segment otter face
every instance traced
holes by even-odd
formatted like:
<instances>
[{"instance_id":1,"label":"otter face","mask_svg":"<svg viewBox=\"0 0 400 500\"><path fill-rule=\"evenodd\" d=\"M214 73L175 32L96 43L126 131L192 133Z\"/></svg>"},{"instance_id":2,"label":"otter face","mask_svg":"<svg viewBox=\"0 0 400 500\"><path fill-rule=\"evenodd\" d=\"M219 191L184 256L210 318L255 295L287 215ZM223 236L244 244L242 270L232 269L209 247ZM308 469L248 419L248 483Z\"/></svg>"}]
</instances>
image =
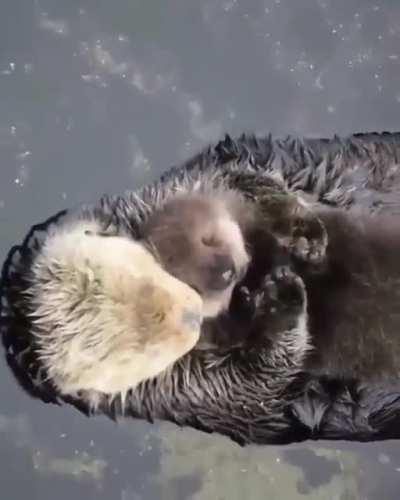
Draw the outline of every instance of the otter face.
<instances>
[{"instance_id":1,"label":"otter face","mask_svg":"<svg viewBox=\"0 0 400 500\"><path fill-rule=\"evenodd\" d=\"M209 196L192 194L171 199L159 210L152 214L145 227L145 237L151 244L164 268L170 273L196 290L202 296L204 307L203 312L205 317L215 317L220 312L228 307L234 286L243 278L248 266L249 258L241 230L228 203L223 200Z\"/></svg>"},{"instance_id":2,"label":"otter face","mask_svg":"<svg viewBox=\"0 0 400 500\"><path fill-rule=\"evenodd\" d=\"M192 349L199 339L202 320L202 299L196 291L167 272L142 243L123 236L105 237L98 235L100 229L95 222L79 221L75 224L57 228L48 236L32 267L31 287L26 291L32 313L33 334L37 341L38 356L55 386L64 394L76 395L80 391L89 391L95 405L98 392L112 395L123 394L143 381L157 376Z\"/></svg>"}]
</instances>

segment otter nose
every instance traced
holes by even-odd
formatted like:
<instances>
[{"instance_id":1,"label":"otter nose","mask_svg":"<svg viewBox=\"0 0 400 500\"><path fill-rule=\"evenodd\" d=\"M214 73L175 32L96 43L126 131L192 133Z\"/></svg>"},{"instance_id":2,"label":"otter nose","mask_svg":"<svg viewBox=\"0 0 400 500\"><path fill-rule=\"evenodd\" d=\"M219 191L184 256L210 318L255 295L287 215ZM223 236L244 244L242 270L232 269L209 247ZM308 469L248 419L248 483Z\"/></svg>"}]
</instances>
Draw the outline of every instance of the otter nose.
<instances>
[{"instance_id":1,"label":"otter nose","mask_svg":"<svg viewBox=\"0 0 400 500\"><path fill-rule=\"evenodd\" d=\"M202 321L202 314L200 310L192 309L185 309L182 314L182 323L184 327L190 329L188 330L196 331L200 329Z\"/></svg>"},{"instance_id":2,"label":"otter nose","mask_svg":"<svg viewBox=\"0 0 400 500\"><path fill-rule=\"evenodd\" d=\"M234 263L231 257L227 256L217 255L214 259L210 267L209 280L209 289L217 291L223 290L226 288L232 283L236 276L235 267Z\"/></svg>"}]
</instances>

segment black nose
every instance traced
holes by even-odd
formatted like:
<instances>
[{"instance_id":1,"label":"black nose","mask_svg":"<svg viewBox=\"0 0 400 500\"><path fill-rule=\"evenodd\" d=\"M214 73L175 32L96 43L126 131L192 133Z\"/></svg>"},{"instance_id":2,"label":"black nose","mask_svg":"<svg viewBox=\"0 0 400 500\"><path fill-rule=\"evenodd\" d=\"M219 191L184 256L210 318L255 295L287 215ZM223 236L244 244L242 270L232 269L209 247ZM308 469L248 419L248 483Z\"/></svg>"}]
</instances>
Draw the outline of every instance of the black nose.
<instances>
[{"instance_id":1,"label":"black nose","mask_svg":"<svg viewBox=\"0 0 400 500\"><path fill-rule=\"evenodd\" d=\"M223 290L229 286L234 280L236 276L235 268L234 263L231 257L218 255L214 257L213 261L209 268L208 285L210 289L216 291Z\"/></svg>"}]
</instances>

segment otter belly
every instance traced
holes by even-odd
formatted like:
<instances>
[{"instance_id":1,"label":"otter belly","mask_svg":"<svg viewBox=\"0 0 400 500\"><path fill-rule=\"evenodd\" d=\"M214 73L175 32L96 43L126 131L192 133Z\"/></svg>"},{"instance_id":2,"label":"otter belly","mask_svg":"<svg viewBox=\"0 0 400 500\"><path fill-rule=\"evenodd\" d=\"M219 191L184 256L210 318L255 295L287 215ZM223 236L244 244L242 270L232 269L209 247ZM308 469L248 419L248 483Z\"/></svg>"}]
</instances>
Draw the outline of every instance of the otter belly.
<instances>
[{"instance_id":1,"label":"otter belly","mask_svg":"<svg viewBox=\"0 0 400 500\"><path fill-rule=\"evenodd\" d=\"M350 215L345 215L340 211L330 211L322 215L328 231L329 244L327 251L327 269L318 276L309 276L305 278L309 301L309 322L314 350L306 362L306 370L322 374L367 380L400 377L400 224L394 219L376 217L360 218Z\"/></svg>"}]
</instances>

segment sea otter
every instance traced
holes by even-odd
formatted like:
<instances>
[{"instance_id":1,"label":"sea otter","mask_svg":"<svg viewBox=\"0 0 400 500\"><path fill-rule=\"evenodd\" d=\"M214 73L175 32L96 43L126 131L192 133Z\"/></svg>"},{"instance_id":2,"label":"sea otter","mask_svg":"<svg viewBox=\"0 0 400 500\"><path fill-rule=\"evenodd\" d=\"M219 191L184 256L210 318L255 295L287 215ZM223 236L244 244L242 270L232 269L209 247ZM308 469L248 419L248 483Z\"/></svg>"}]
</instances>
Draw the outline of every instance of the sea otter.
<instances>
[{"instance_id":1,"label":"sea otter","mask_svg":"<svg viewBox=\"0 0 400 500\"><path fill-rule=\"evenodd\" d=\"M400 427L397 416L400 398L400 384L386 382L365 386L362 380L327 379L325 375L317 376L306 374L293 377L292 357L278 357L289 347L295 349L298 345L296 336L280 336L282 350L272 350L269 342L247 350L235 349L227 354L191 351L177 362L167 375L139 385L137 389L128 394L125 404L127 411L134 417L171 420L181 425L189 425L205 431L222 433L241 443L263 443L296 441L308 438L376 439L380 437L399 437ZM123 227L136 239L148 211L162 198L177 187L191 185L211 173L236 183L238 172L255 172L263 181L265 172L274 175L279 182L283 179L291 190L301 189L320 202L352 210L361 206L368 212L396 213L400 205L398 192L400 186L395 167L400 157L400 138L398 134L368 134L352 136L346 139L302 140L290 138L278 140L245 136L235 141L227 138L216 146L209 148L182 166L171 169L157 182L136 193L114 198L104 197L97 206L84 211L96 218L105 218L117 227ZM47 224L35 228L21 246L12 251L3 272L3 311L13 316L13 323L3 335L8 361L24 386L39 398L56 401L54 389L40 375L30 339L25 336L21 327L26 326L24 311L18 298L34 254L40 246L40 238ZM112 416L118 415L122 409L118 401L106 402L99 409ZM284 384L275 392L277 379ZM70 401L77 406L80 401Z\"/></svg>"}]
</instances>

